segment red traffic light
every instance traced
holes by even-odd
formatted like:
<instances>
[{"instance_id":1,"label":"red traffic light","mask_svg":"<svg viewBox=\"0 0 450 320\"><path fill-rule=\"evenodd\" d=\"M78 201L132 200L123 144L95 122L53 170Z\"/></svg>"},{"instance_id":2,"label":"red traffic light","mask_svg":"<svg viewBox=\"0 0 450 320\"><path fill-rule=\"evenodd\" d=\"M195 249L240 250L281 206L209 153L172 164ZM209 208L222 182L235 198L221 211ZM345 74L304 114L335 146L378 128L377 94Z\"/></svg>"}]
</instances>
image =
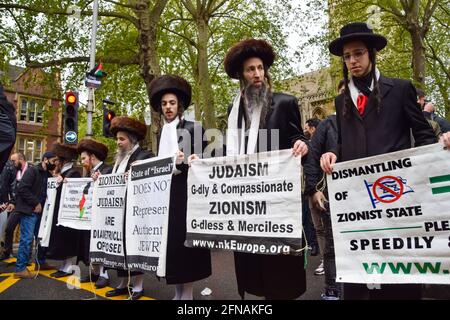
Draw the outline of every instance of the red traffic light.
<instances>
[{"instance_id":1,"label":"red traffic light","mask_svg":"<svg viewBox=\"0 0 450 320\"><path fill-rule=\"evenodd\" d=\"M77 98L75 94L71 91L65 93L66 97L65 100L66 98L66 103L69 104L75 104L77 102Z\"/></svg>"},{"instance_id":2,"label":"red traffic light","mask_svg":"<svg viewBox=\"0 0 450 320\"><path fill-rule=\"evenodd\" d=\"M106 114L106 118L108 121L109 123L115 116L115 112L113 111L108 111L107 116Z\"/></svg>"}]
</instances>

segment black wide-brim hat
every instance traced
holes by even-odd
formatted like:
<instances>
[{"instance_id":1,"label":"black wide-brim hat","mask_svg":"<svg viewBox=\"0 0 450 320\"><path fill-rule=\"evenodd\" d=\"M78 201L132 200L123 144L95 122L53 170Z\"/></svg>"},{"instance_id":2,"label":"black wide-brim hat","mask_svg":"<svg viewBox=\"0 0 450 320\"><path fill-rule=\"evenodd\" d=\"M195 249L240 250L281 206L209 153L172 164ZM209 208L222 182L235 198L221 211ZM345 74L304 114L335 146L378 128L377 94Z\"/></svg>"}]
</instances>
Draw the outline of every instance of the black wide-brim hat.
<instances>
[{"instance_id":1,"label":"black wide-brim hat","mask_svg":"<svg viewBox=\"0 0 450 320\"><path fill-rule=\"evenodd\" d=\"M164 75L154 79L150 84L149 88L150 94L150 103L152 107L155 111L160 112L161 100L164 94L168 93L172 93L176 95L178 99L182 101L185 110L188 109L191 102L192 93L192 89L190 84L183 78L175 75Z\"/></svg>"},{"instance_id":2,"label":"black wide-brim hat","mask_svg":"<svg viewBox=\"0 0 450 320\"><path fill-rule=\"evenodd\" d=\"M229 49L225 57L224 63L224 67L226 72L228 76L234 79L239 79L239 75L242 71L243 64L247 59L251 58L256 57L260 58L263 62L265 69L270 68L274 62L276 56L272 47L268 42L264 40L252 39L247 39L239 42Z\"/></svg>"},{"instance_id":3,"label":"black wide-brim hat","mask_svg":"<svg viewBox=\"0 0 450 320\"><path fill-rule=\"evenodd\" d=\"M114 117L111 122L110 131L116 136L119 131L124 131L132 134L139 140L145 139L147 128L145 124L135 119L123 116L119 117Z\"/></svg>"},{"instance_id":4,"label":"black wide-brim hat","mask_svg":"<svg viewBox=\"0 0 450 320\"><path fill-rule=\"evenodd\" d=\"M332 41L329 45L329 51L334 55L339 56L343 56L343 47L346 43L354 41L362 41L370 48L374 48L378 51L382 50L387 44L387 40L384 36L374 33L372 29L370 29L366 23L357 22L353 23L350 23L341 28L340 33L340 37Z\"/></svg>"},{"instance_id":5,"label":"black wide-brim hat","mask_svg":"<svg viewBox=\"0 0 450 320\"><path fill-rule=\"evenodd\" d=\"M92 139L82 139L78 144L77 150L80 155L83 152L87 152L91 154L94 154L100 161L104 161L106 159L108 152L108 147L102 143L99 142Z\"/></svg>"}]
</instances>

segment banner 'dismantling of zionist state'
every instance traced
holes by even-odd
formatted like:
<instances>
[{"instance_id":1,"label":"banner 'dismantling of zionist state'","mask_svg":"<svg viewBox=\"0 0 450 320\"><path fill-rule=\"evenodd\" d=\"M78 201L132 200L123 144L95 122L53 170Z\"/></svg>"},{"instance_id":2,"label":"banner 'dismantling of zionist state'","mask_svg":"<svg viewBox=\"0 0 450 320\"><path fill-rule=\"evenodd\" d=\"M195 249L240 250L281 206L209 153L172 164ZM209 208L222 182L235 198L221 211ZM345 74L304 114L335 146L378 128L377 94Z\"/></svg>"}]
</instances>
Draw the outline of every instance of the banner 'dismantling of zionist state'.
<instances>
[{"instance_id":1,"label":"banner 'dismantling of zionist state'","mask_svg":"<svg viewBox=\"0 0 450 320\"><path fill-rule=\"evenodd\" d=\"M38 238L40 239L40 245L43 247L48 247L50 239L53 217L58 184L57 185L56 178L49 178L47 182L47 194L46 192L47 197L44 206L42 214L41 221L38 234Z\"/></svg>"},{"instance_id":2,"label":"banner 'dismantling of zionist state'","mask_svg":"<svg viewBox=\"0 0 450 320\"><path fill-rule=\"evenodd\" d=\"M107 267L122 269L126 269L125 264L125 257L123 233L127 182L125 174L121 173L119 174L109 174L99 176L94 185L93 198L92 225L90 245L90 259L93 264L102 264Z\"/></svg>"},{"instance_id":3,"label":"banner 'dismantling of zionist state'","mask_svg":"<svg viewBox=\"0 0 450 320\"><path fill-rule=\"evenodd\" d=\"M301 169L300 158L295 158L291 149L246 155L198 160L192 163L188 177L188 201L186 246L261 254L277 255L282 254L300 254L302 247Z\"/></svg>"},{"instance_id":4,"label":"banner 'dismantling of zionist state'","mask_svg":"<svg viewBox=\"0 0 450 320\"><path fill-rule=\"evenodd\" d=\"M67 178L63 184L61 196L61 200L58 215L58 225L80 230L91 230L92 193L93 189L93 178Z\"/></svg>"},{"instance_id":5,"label":"banner 'dismantling of zionist state'","mask_svg":"<svg viewBox=\"0 0 450 320\"><path fill-rule=\"evenodd\" d=\"M450 284L450 151L444 150L440 144L426 146L337 164L333 167L333 173L327 177L332 220L338 282L359 283L423 283Z\"/></svg>"},{"instance_id":6,"label":"banner 'dismantling of zionist state'","mask_svg":"<svg viewBox=\"0 0 450 320\"><path fill-rule=\"evenodd\" d=\"M174 166L174 157L159 157L145 160L139 161L131 166L128 183L127 194L126 215L125 219L126 257L127 265L130 270L134 270L148 272L158 272L158 276L165 276L165 264L167 237L169 207L171 183Z\"/></svg>"}]
</instances>

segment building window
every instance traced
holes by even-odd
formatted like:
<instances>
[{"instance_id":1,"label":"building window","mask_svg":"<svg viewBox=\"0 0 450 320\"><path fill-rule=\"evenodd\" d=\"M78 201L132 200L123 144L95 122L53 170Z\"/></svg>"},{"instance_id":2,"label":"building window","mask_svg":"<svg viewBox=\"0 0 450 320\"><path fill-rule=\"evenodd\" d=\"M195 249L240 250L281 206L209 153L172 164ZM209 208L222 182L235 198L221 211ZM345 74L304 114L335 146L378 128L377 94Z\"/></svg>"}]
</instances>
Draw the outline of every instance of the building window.
<instances>
[{"instance_id":1,"label":"building window","mask_svg":"<svg viewBox=\"0 0 450 320\"><path fill-rule=\"evenodd\" d=\"M21 97L20 117L19 115L20 121L28 122L41 123L43 122L43 113L46 102L45 100L25 97Z\"/></svg>"},{"instance_id":2,"label":"building window","mask_svg":"<svg viewBox=\"0 0 450 320\"><path fill-rule=\"evenodd\" d=\"M43 146L43 139L32 137L22 137L18 136L16 144L16 150L24 154L26 159L26 161L34 163L40 162L42 157L43 151L42 152Z\"/></svg>"}]
</instances>

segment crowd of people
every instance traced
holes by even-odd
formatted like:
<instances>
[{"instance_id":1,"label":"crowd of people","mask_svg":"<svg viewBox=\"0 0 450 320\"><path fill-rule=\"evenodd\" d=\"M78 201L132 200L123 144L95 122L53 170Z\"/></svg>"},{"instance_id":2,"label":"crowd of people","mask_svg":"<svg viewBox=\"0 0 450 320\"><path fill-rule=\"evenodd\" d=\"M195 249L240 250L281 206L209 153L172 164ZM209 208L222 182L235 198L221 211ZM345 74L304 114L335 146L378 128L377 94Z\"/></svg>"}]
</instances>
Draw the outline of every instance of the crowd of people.
<instances>
[{"instance_id":1,"label":"crowd of people","mask_svg":"<svg viewBox=\"0 0 450 320\"><path fill-rule=\"evenodd\" d=\"M216 153L231 156L286 149L292 149L293 156L301 156L304 169L303 212L303 223L307 240L311 246L311 253L320 255L321 263L315 271L316 276L324 275L324 300L353 299L421 299L422 285L412 284L382 285L381 289L371 290L364 284L336 283L336 269L332 227L325 175L332 172L334 163L374 156L441 141L446 147L450 147L450 134L447 120L435 116L433 105L425 101L423 92L415 89L410 81L385 77L377 68L377 53L387 45L386 37L374 33L365 23L350 23L341 29L340 36L329 44L330 53L342 58L343 79L340 83L335 101L336 113L323 120L308 119L303 130L297 99L293 96L273 91L269 70L276 58L272 46L264 40L248 39L235 44L228 52L224 60L225 71L229 77L239 81L239 90L228 110L226 146ZM94 282L97 289L110 285L109 275L113 270L97 264L91 265L89 260L90 232L77 230L57 225L58 210L64 178L82 177L75 165L79 156L86 176L95 180L102 174L127 172L133 162L154 157L153 153L141 148L139 142L146 136L146 125L135 119L123 116L112 119L111 129L117 145L115 160L111 166L105 163L109 149L105 145L93 139L83 139L75 146L56 143L51 150L45 152L40 163L34 166L27 163L23 154L13 153L1 172L1 209L7 211L9 216L5 233L5 242L1 259L8 259L12 253L12 238L15 227L20 223L20 240L14 277L32 279L35 275L27 269L33 241L39 229L41 214L45 203L48 177L56 177L58 185L49 247L37 249L36 265L39 270L54 269L45 260L50 259L61 262L51 276L57 278L72 274L71 267L73 258L89 266L90 273L81 277L80 282ZM151 107L160 114L163 126L158 141L158 156L176 154L176 169L173 174L170 195L166 273L166 284L175 285L174 300L193 300L193 283L211 276L211 254L207 249L185 247L187 204L187 187L189 164L202 157L202 152L206 147L203 137L204 131L200 124L184 119L183 114L191 105L192 86L183 78L173 75L164 75L154 79L149 88ZM306 251L298 255L270 255L235 252L234 257L238 292L243 299L246 293L271 299L296 299L307 290L304 257ZM132 300L139 299L143 294L144 273L117 269L120 282L105 294L109 297L131 294ZM3 158L11 152L11 143L5 143L1 150ZM191 139L183 139L179 134L179 128L190 133ZM278 141L266 141L274 136L278 137ZM9 104L2 96L2 105Z\"/></svg>"}]
</instances>

